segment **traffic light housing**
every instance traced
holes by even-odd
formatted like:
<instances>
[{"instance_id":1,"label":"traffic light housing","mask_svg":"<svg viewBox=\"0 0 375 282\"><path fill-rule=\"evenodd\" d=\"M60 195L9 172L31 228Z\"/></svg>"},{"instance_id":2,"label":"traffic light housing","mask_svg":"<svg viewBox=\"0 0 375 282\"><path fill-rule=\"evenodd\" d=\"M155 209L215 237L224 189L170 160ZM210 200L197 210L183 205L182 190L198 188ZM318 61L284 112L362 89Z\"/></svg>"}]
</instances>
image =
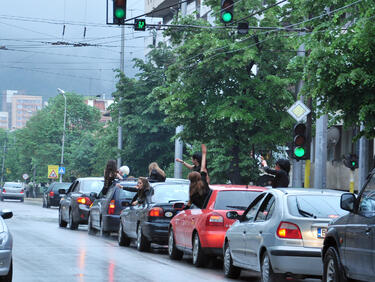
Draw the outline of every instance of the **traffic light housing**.
<instances>
[{"instance_id":1,"label":"traffic light housing","mask_svg":"<svg viewBox=\"0 0 375 282\"><path fill-rule=\"evenodd\" d=\"M309 152L309 147L307 135L306 125L303 123L299 123L295 125L294 130L292 157L293 158L297 160L305 160L309 158L308 154Z\"/></svg>"},{"instance_id":2,"label":"traffic light housing","mask_svg":"<svg viewBox=\"0 0 375 282\"><path fill-rule=\"evenodd\" d=\"M346 154L348 155L344 156L344 160L343 161L345 166L349 168L354 171L357 167L358 169L358 156L354 154Z\"/></svg>"},{"instance_id":3,"label":"traffic light housing","mask_svg":"<svg viewBox=\"0 0 375 282\"><path fill-rule=\"evenodd\" d=\"M126 17L126 0L113 0L113 22L114 24L123 25Z\"/></svg>"},{"instance_id":4,"label":"traffic light housing","mask_svg":"<svg viewBox=\"0 0 375 282\"><path fill-rule=\"evenodd\" d=\"M234 1L232 0L221 0L221 21L226 24L229 23L231 23L233 20L233 13Z\"/></svg>"}]
</instances>

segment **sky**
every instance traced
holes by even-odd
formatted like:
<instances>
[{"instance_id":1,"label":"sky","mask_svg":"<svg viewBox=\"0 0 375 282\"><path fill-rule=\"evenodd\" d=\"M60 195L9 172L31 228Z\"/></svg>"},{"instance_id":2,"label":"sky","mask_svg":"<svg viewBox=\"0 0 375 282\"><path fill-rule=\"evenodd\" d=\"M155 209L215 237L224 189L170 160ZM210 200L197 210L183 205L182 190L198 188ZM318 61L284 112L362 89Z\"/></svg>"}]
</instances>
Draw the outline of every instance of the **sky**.
<instances>
[{"instance_id":1,"label":"sky","mask_svg":"<svg viewBox=\"0 0 375 282\"><path fill-rule=\"evenodd\" d=\"M42 96L46 99L57 95L57 88L83 95L104 95L107 99L115 90L116 79L114 69L120 68L121 27L112 25L106 25L106 0L55 0L51 1L43 0L0 0L0 91L7 90L18 90L30 95ZM144 58L144 47L145 37L151 37L151 31L134 31L132 27L125 27L125 75L132 77L136 74L137 70L133 68L132 58ZM128 0L127 7L127 18L144 14L144 1ZM51 44L60 41L66 42L70 44L84 43L97 45L89 47L77 47ZM84 38L84 30L86 26L86 34ZM66 29L63 35L64 24ZM108 14L110 20L112 15Z\"/></svg>"}]
</instances>

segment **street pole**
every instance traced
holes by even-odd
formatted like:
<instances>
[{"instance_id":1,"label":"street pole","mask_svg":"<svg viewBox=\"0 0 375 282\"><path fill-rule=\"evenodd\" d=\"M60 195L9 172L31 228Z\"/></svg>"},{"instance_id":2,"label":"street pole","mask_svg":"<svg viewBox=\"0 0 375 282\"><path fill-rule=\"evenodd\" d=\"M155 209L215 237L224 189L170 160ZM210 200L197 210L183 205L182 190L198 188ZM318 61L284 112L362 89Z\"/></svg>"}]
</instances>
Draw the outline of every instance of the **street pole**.
<instances>
[{"instance_id":1,"label":"street pole","mask_svg":"<svg viewBox=\"0 0 375 282\"><path fill-rule=\"evenodd\" d=\"M7 133L6 131L6 136L4 140L3 151L2 167L1 178L1 182L0 184L3 185L4 179L4 171L5 161L6 147Z\"/></svg>"},{"instance_id":2,"label":"street pole","mask_svg":"<svg viewBox=\"0 0 375 282\"><path fill-rule=\"evenodd\" d=\"M63 129L62 144L61 155L61 159L60 166L63 167L64 163L64 147L65 139L66 121L66 97L64 92L59 92L63 95L64 99L64 118ZM62 180L62 174L60 174L60 179L59 181L61 184Z\"/></svg>"},{"instance_id":3,"label":"street pole","mask_svg":"<svg viewBox=\"0 0 375 282\"><path fill-rule=\"evenodd\" d=\"M327 122L328 118L327 115L321 115L316 122L316 131L315 146L314 179L314 188L318 188L321 189L326 188L326 173L327 151Z\"/></svg>"},{"instance_id":4,"label":"street pole","mask_svg":"<svg viewBox=\"0 0 375 282\"><path fill-rule=\"evenodd\" d=\"M118 150L117 165L119 168L122 164L121 153L123 146L123 137L122 133L121 116L121 111L120 107L121 103L121 96L120 96L119 100L119 104L118 115L119 113L118 120L118 147L117 145ZM125 27L126 26L122 25L121 30L121 42L120 61L120 69L121 73L124 73L124 58L125 38Z\"/></svg>"},{"instance_id":5,"label":"street pole","mask_svg":"<svg viewBox=\"0 0 375 282\"><path fill-rule=\"evenodd\" d=\"M367 137L362 136L360 139L359 144L359 175L358 192L360 192L366 180L367 175L369 171L369 165L368 167L369 159L368 161L369 155L369 141L365 138ZM360 128L362 132L365 128L362 124Z\"/></svg>"}]
</instances>

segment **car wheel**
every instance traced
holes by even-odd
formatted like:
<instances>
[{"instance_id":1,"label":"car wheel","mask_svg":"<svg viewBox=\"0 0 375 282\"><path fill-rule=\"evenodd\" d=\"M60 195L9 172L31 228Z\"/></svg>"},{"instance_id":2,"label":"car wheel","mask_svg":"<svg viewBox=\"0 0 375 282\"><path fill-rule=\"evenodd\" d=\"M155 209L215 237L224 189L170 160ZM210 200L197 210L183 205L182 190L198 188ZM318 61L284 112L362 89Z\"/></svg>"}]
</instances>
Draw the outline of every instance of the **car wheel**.
<instances>
[{"instance_id":1,"label":"car wheel","mask_svg":"<svg viewBox=\"0 0 375 282\"><path fill-rule=\"evenodd\" d=\"M267 252L265 252L262 257L261 264L261 281L264 282L276 282L285 281L285 279L283 275L279 274L275 274L273 271L270 259Z\"/></svg>"},{"instance_id":2,"label":"car wheel","mask_svg":"<svg viewBox=\"0 0 375 282\"><path fill-rule=\"evenodd\" d=\"M2 196L0 199L2 201L4 201L4 198Z\"/></svg>"},{"instance_id":3,"label":"car wheel","mask_svg":"<svg viewBox=\"0 0 375 282\"><path fill-rule=\"evenodd\" d=\"M183 252L177 249L175 242L174 237L173 229L171 228L169 232L168 247L168 251L169 257L173 260L181 260L183 256Z\"/></svg>"},{"instance_id":4,"label":"car wheel","mask_svg":"<svg viewBox=\"0 0 375 282\"><path fill-rule=\"evenodd\" d=\"M130 244L130 239L125 233L123 230L123 227L121 222L120 221L119 227L118 238L118 242L119 246L124 246L128 247Z\"/></svg>"},{"instance_id":5,"label":"car wheel","mask_svg":"<svg viewBox=\"0 0 375 282\"><path fill-rule=\"evenodd\" d=\"M205 262L207 261L206 256L203 252L200 241L198 233L195 233L193 240L193 244L192 261L193 265L197 266L195 267L200 267L204 266Z\"/></svg>"},{"instance_id":6,"label":"car wheel","mask_svg":"<svg viewBox=\"0 0 375 282\"><path fill-rule=\"evenodd\" d=\"M24 202L24 198L22 198L21 197L20 202Z\"/></svg>"},{"instance_id":7,"label":"car wheel","mask_svg":"<svg viewBox=\"0 0 375 282\"><path fill-rule=\"evenodd\" d=\"M78 228L78 223L75 222L73 218L73 213L70 209L69 216L69 228L72 230L74 230Z\"/></svg>"},{"instance_id":8,"label":"car wheel","mask_svg":"<svg viewBox=\"0 0 375 282\"><path fill-rule=\"evenodd\" d=\"M88 218L88 234L93 235L95 235L97 233L95 229L93 228L92 224L92 220L91 213Z\"/></svg>"},{"instance_id":9,"label":"car wheel","mask_svg":"<svg viewBox=\"0 0 375 282\"><path fill-rule=\"evenodd\" d=\"M346 282L347 280L344 273L337 251L334 247L329 247L324 257L323 264L324 262L323 271L323 281L326 282Z\"/></svg>"},{"instance_id":10,"label":"car wheel","mask_svg":"<svg viewBox=\"0 0 375 282\"><path fill-rule=\"evenodd\" d=\"M241 272L241 268L237 267L233 265L233 261L231 255L229 246L229 242L225 244L224 255L224 273L226 277L231 278L237 278L239 277Z\"/></svg>"},{"instance_id":11,"label":"car wheel","mask_svg":"<svg viewBox=\"0 0 375 282\"><path fill-rule=\"evenodd\" d=\"M4 276L0 276L0 281L3 282L10 282L12 281L13 269L13 263L11 258L11 260L9 270L7 275Z\"/></svg>"},{"instance_id":12,"label":"car wheel","mask_svg":"<svg viewBox=\"0 0 375 282\"><path fill-rule=\"evenodd\" d=\"M137 250L143 252L148 251L150 248L150 243L147 239L143 234L141 225L139 225L137 232L137 239L136 243L137 247Z\"/></svg>"},{"instance_id":13,"label":"car wheel","mask_svg":"<svg viewBox=\"0 0 375 282\"><path fill-rule=\"evenodd\" d=\"M61 209L59 209L59 227L65 227L67 226L67 222L62 219L62 216Z\"/></svg>"}]
</instances>

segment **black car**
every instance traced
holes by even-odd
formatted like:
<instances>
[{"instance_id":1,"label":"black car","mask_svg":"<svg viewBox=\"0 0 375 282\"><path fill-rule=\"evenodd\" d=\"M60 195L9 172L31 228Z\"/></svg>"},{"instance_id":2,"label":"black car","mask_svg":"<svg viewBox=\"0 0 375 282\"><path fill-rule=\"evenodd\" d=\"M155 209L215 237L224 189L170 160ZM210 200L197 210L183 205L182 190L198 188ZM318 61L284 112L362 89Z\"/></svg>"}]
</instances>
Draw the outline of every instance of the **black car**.
<instances>
[{"instance_id":1,"label":"black car","mask_svg":"<svg viewBox=\"0 0 375 282\"><path fill-rule=\"evenodd\" d=\"M341 197L341 208L348 211L348 214L335 220L329 225L327 233L325 237L322 251L323 265L323 281L330 281L334 282L345 281L352 279L366 281L375 281L375 168L369 175L363 188L357 197L351 193L344 193Z\"/></svg>"},{"instance_id":2,"label":"black car","mask_svg":"<svg viewBox=\"0 0 375 282\"><path fill-rule=\"evenodd\" d=\"M114 183L110 188L105 196L95 199L95 200L90 208L90 212L88 222L88 230L89 234L95 234L98 229L101 235L107 235L111 232L118 232L119 228L121 210L130 205L131 202L136 193L136 192L127 191L126 188L133 188L134 190L137 183L137 178L126 179L126 180ZM118 183L126 189L119 188L115 185ZM96 197L98 195L93 195Z\"/></svg>"},{"instance_id":3,"label":"black car","mask_svg":"<svg viewBox=\"0 0 375 282\"><path fill-rule=\"evenodd\" d=\"M66 193L64 189L60 189L59 193L64 195L61 200L59 206L59 227L66 227L69 222L69 229L77 229L79 224L87 224L88 222L89 208L95 198L90 194L93 192L98 193L102 190L104 183L104 179L97 177L89 177L85 178L79 178L74 181L69 188Z\"/></svg>"},{"instance_id":4,"label":"black car","mask_svg":"<svg viewBox=\"0 0 375 282\"><path fill-rule=\"evenodd\" d=\"M51 183L49 187L44 191L43 196L43 206L44 208L48 208L51 206L59 206L60 201L62 196L60 195L59 190L60 189L64 189L66 192L72 183L68 182L53 182L55 183Z\"/></svg>"},{"instance_id":5,"label":"black car","mask_svg":"<svg viewBox=\"0 0 375 282\"><path fill-rule=\"evenodd\" d=\"M168 228L170 221L179 210L176 206L181 202L187 202L189 198L189 184L185 183L176 183L160 182L151 184L152 190L151 197L147 198L144 205L130 206L122 210L120 217L120 223L118 235L118 242L120 246L129 246L132 239L136 239L136 243L138 251L147 251L152 243L163 245L168 244Z\"/></svg>"}]
</instances>

